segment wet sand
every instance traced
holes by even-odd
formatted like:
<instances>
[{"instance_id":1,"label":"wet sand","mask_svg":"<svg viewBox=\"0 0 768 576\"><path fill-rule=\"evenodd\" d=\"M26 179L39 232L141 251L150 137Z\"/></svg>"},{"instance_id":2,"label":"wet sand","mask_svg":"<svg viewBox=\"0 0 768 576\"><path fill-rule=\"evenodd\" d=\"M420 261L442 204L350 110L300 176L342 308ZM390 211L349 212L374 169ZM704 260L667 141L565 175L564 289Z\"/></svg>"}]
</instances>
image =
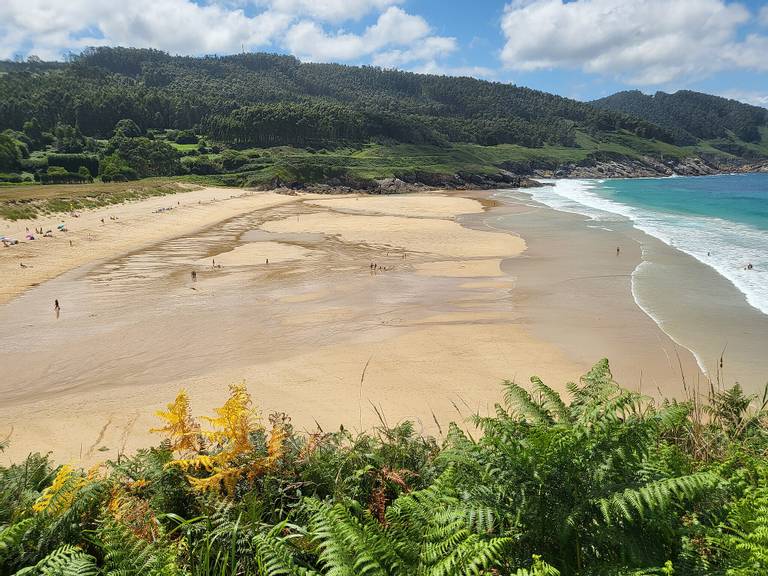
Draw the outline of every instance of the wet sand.
<instances>
[{"instance_id":1,"label":"wet sand","mask_svg":"<svg viewBox=\"0 0 768 576\"><path fill-rule=\"evenodd\" d=\"M674 345L633 303L627 281L592 282L590 276L625 277L638 261L630 246L619 261L603 255L606 239L585 234L582 226L567 227L554 213L522 214L528 207L516 205L484 209L480 194L326 198L262 193L191 206L177 212L178 224L164 231L162 243L140 231L153 230L168 213L149 216L142 203L113 209L135 210L136 226L125 225L118 236L106 236L98 218L77 233L99 235L95 251L46 268L47 254L29 262L55 278L27 290L21 281L2 288L20 295L0 306L0 361L5 373L0 385L0 436L12 432L11 446L2 459L18 460L31 451L52 451L56 460L89 462L116 456L159 440L147 432L154 423L153 412L172 399L180 387L188 388L196 414L206 413L223 400L229 383L245 380L262 412L286 411L299 428L366 428L378 424L375 405L391 424L406 418L415 420L421 431L438 434L453 420L489 410L502 398L502 379L525 381L534 373L560 391L602 356L612 357L618 375L634 386L642 372L644 386L677 392L680 372L667 360ZM50 305L56 297L63 306L57 320ZM693 359L680 354L686 370ZM371 270L371 262L387 271Z\"/></svg>"},{"instance_id":2,"label":"wet sand","mask_svg":"<svg viewBox=\"0 0 768 576\"><path fill-rule=\"evenodd\" d=\"M516 196L524 204L499 210L481 223L491 229L512 228L526 238L528 247L523 257L503 262L503 271L516 277L514 299L533 335L554 344L575 362L589 363L597 356L609 358L614 378L626 387L654 397L686 397L686 390L706 389L705 380L692 353L669 338L636 303L632 291L632 273L641 261L641 243L635 230L630 227L611 230L589 224L583 216L561 212L534 203L522 192Z\"/></svg>"}]
</instances>

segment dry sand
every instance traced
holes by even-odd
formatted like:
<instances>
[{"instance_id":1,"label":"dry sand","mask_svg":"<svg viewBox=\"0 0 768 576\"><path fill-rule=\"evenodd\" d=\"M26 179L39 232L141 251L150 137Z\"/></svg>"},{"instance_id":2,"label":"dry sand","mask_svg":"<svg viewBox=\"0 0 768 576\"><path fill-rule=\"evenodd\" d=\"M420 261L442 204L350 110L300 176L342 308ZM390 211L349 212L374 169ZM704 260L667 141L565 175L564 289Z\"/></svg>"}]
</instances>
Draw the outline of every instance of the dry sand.
<instances>
[{"instance_id":1,"label":"dry sand","mask_svg":"<svg viewBox=\"0 0 768 576\"><path fill-rule=\"evenodd\" d=\"M0 304L7 302L24 291L71 269L98 260L110 258L166 240L188 234L246 212L295 201L294 197L265 192L261 193L245 192L240 189L207 188L200 190L180 193L82 212L76 219L67 214L37 218L31 221L7 221L0 219L0 234L19 239L21 244L0 250ZM54 237L25 242L26 230L39 228L54 230ZM57 231L57 226L63 222L69 231L62 233Z\"/></svg>"},{"instance_id":2,"label":"dry sand","mask_svg":"<svg viewBox=\"0 0 768 576\"><path fill-rule=\"evenodd\" d=\"M502 261L501 259L477 259L475 260L456 260L429 262L418 264L414 267L418 274L433 276L439 276L463 278L480 277L494 277L503 276L500 266Z\"/></svg>"},{"instance_id":3,"label":"dry sand","mask_svg":"<svg viewBox=\"0 0 768 576\"><path fill-rule=\"evenodd\" d=\"M72 231L63 237L0 251L0 276L6 304L0 305L0 363L5 369L0 384L0 437L12 432L10 448L1 458L16 461L31 451L52 451L56 460L90 463L158 441L147 430L155 424L153 415L183 387L189 388L195 414L205 414L224 400L228 384L245 380L260 408L287 412L299 428L369 427L377 424L376 405L390 422L414 418L423 432L434 433L476 411L487 412L502 396L502 379L525 381L535 373L560 391L598 359L593 341L580 355L554 341L528 312L525 298L515 294L520 270L510 264L525 260L526 241L512 233L481 230L486 214L478 201L446 195L326 198L210 189L92 212L67 222ZM628 357L638 341L659 337L660 331L626 315L627 323L606 333ZM627 290L619 285L599 306L606 309ZM62 299L62 316L57 320L50 309L53 298ZM567 298L571 287L556 285L546 291ZM33 266L18 274L19 256ZM198 269L198 282L190 281L190 266ZM162 206L175 206L171 212L153 212ZM371 270L374 260L388 271ZM663 364L655 355L642 361ZM224 268L210 267L213 256ZM100 221L111 214L120 219Z\"/></svg>"},{"instance_id":4,"label":"dry sand","mask_svg":"<svg viewBox=\"0 0 768 576\"><path fill-rule=\"evenodd\" d=\"M399 252L403 251L460 258L507 257L519 255L525 248L524 239L509 234L480 232L463 227L454 221L438 219L412 218L397 216L374 216L341 214L333 212L304 214L299 218L289 218L267 222L263 227L267 231L283 233L302 232L316 232L338 236L342 241L353 244L364 244L385 251Z\"/></svg>"},{"instance_id":5,"label":"dry sand","mask_svg":"<svg viewBox=\"0 0 768 576\"><path fill-rule=\"evenodd\" d=\"M429 218L442 218L453 219L460 214L478 213L483 211L482 205L474 200L461 197L442 197L439 202L435 202L433 196L423 195L389 195L385 196L362 196L315 200L307 203L343 212Z\"/></svg>"},{"instance_id":6,"label":"dry sand","mask_svg":"<svg viewBox=\"0 0 768 576\"><path fill-rule=\"evenodd\" d=\"M264 241L262 242L250 242L227 251L218 253L205 258L196 260L195 264L202 266L213 266L213 262L222 266L247 266L275 264L293 260L299 260L313 256L313 251L294 245L278 242Z\"/></svg>"}]
</instances>

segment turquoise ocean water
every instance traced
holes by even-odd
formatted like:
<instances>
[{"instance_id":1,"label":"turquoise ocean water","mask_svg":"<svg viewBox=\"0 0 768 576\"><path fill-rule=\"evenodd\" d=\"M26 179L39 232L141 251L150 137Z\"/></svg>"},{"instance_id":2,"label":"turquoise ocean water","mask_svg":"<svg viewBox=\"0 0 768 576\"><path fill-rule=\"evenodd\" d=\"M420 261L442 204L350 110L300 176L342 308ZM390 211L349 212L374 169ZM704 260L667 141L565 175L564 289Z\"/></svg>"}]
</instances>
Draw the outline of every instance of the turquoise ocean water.
<instances>
[{"instance_id":1,"label":"turquoise ocean water","mask_svg":"<svg viewBox=\"0 0 768 576\"><path fill-rule=\"evenodd\" d=\"M749 305L768 316L768 174L746 174L703 177L680 177L649 179L603 180L557 180L552 187L529 189L535 200L556 209L586 215L594 222L590 224L610 226L610 222L627 221L636 228L697 259L731 282L744 296Z\"/></svg>"}]
</instances>

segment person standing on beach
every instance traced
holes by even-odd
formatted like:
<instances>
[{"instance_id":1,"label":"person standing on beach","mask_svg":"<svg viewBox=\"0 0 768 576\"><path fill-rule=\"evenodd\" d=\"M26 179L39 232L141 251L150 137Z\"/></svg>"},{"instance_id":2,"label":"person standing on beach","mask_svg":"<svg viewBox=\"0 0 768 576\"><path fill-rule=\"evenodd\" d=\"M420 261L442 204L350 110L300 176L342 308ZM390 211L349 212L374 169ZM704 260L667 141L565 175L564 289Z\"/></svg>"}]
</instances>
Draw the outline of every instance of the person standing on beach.
<instances>
[{"instance_id":1,"label":"person standing on beach","mask_svg":"<svg viewBox=\"0 0 768 576\"><path fill-rule=\"evenodd\" d=\"M60 312L60 307L58 299L55 299L54 304L54 308L57 320L59 318Z\"/></svg>"},{"instance_id":2,"label":"person standing on beach","mask_svg":"<svg viewBox=\"0 0 768 576\"><path fill-rule=\"evenodd\" d=\"M620 254L620 247L617 246L616 251L616 255L619 256Z\"/></svg>"}]
</instances>

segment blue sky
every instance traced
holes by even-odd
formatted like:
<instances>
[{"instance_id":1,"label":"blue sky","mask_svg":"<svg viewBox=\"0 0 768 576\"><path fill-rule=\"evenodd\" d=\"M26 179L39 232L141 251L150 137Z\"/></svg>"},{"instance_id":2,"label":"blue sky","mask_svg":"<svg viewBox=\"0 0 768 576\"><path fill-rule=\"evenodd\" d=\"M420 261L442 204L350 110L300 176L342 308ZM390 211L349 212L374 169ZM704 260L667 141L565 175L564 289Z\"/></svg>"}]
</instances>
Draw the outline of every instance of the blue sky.
<instances>
[{"instance_id":1,"label":"blue sky","mask_svg":"<svg viewBox=\"0 0 768 576\"><path fill-rule=\"evenodd\" d=\"M245 50L290 53L305 61L329 61L383 66L423 72L473 76L523 85L583 100L597 98L624 89L672 91L683 88L724 95L768 107L768 1L684 0L423 0L133 0L118 2L99 0L0 0L0 58L24 57L33 54L48 59L61 59L65 54L92 45L152 46L176 54L226 54Z\"/></svg>"}]
</instances>

